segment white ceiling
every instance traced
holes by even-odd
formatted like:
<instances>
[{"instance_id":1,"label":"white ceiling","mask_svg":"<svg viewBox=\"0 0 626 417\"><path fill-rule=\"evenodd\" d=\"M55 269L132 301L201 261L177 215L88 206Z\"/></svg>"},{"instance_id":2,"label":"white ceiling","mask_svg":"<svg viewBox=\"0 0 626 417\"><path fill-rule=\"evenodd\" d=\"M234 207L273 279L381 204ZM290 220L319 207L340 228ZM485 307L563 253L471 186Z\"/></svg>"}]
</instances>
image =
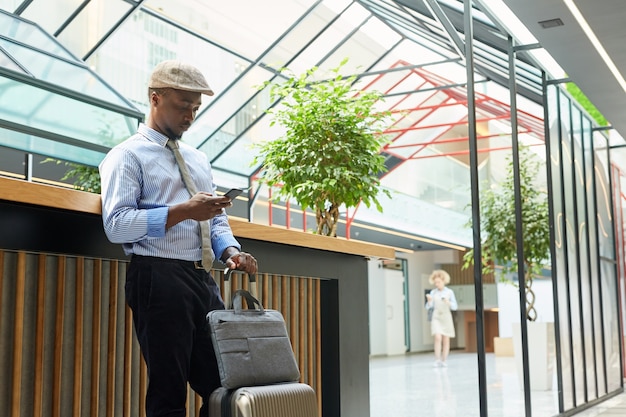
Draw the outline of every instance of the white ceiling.
<instances>
[{"instance_id":1,"label":"white ceiling","mask_svg":"<svg viewBox=\"0 0 626 417\"><path fill-rule=\"evenodd\" d=\"M570 78L584 93L619 133L622 137L626 138L626 92L611 72L566 5L563 0L503 0L533 34L544 48L553 56ZM576 5L620 72L626 76L626 2L622 0L573 0ZM544 30L538 22L557 18L561 19L565 25Z\"/></svg>"}]
</instances>

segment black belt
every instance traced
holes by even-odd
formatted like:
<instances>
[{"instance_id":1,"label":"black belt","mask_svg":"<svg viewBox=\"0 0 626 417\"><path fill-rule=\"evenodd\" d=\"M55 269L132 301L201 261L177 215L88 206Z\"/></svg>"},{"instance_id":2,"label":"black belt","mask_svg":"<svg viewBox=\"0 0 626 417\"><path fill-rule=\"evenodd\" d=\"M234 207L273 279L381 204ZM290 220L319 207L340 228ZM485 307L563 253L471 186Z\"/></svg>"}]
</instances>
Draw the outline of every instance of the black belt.
<instances>
[{"instance_id":1,"label":"black belt","mask_svg":"<svg viewBox=\"0 0 626 417\"><path fill-rule=\"evenodd\" d=\"M133 254L130 261L135 260L141 262L158 262L175 263L191 268L195 269L204 270L201 260L197 261L189 261L176 259L156 257L146 256L139 255Z\"/></svg>"}]
</instances>

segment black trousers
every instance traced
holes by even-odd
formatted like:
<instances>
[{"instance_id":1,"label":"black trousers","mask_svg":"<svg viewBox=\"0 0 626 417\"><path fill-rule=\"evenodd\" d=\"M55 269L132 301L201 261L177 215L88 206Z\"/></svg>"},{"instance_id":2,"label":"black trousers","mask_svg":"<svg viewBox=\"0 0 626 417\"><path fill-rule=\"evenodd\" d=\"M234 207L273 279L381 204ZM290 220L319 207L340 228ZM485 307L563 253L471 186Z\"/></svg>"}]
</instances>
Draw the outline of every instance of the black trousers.
<instances>
[{"instance_id":1,"label":"black trousers","mask_svg":"<svg viewBox=\"0 0 626 417\"><path fill-rule=\"evenodd\" d=\"M143 356L146 361L149 381L146 398L147 417L167 416L182 417L186 414L187 383L202 397L203 401L199 416L208 417L208 397L220 384L216 359L206 321L208 311L225 308L218 287L209 273L202 269L195 269L192 262L133 255L128 270L125 284L126 300L132 311L136 332Z\"/></svg>"}]
</instances>

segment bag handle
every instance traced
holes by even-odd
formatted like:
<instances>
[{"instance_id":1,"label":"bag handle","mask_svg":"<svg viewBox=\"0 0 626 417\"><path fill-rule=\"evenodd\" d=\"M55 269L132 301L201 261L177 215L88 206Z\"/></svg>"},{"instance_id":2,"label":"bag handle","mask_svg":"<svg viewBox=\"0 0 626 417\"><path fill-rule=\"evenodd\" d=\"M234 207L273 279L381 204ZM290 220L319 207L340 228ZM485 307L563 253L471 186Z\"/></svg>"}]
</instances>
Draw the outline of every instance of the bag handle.
<instances>
[{"instance_id":1,"label":"bag handle","mask_svg":"<svg viewBox=\"0 0 626 417\"><path fill-rule=\"evenodd\" d=\"M262 305L251 293L246 290L241 289L236 291L233 297L232 301L235 314L240 314L251 310L262 315L265 311ZM242 300L245 297L248 309L244 311ZM258 309L254 308L255 305L257 305Z\"/></svg>"}]
</instances>

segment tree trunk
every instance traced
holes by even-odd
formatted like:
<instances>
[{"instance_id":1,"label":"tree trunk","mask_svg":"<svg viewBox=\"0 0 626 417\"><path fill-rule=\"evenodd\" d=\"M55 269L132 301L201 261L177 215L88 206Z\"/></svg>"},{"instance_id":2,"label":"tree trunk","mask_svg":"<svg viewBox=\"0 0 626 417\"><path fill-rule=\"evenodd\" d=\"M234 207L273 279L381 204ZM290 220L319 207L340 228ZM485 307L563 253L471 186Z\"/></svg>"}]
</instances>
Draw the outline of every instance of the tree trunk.
<instances>
[{"instance_id":1,"label":"tree trunk","mask_svg":"<svg viewBox=\"0 0 626 417\"><path fill-rule=\"evenodd\" d=\"M529 267L526 272L525 283L525 288L526 310L526 317L528 321L535 321L537 318L537 313L535 307L535 300L536 300L534 292L532 289L532 274Z\"/></svg>"},{"instance_id":2,"label":"tree trunk","mask_svg":"<svg viewBox=\"0 0 626 417\"><path fill-rule=\"evenodd\" d=\"M317 228L316 233L320 235L335 237L337 236L337 226L339 218L339 205L331 205L331 207L326 210L316 209L316 214Z\"/></svg>"}]
</instances>

